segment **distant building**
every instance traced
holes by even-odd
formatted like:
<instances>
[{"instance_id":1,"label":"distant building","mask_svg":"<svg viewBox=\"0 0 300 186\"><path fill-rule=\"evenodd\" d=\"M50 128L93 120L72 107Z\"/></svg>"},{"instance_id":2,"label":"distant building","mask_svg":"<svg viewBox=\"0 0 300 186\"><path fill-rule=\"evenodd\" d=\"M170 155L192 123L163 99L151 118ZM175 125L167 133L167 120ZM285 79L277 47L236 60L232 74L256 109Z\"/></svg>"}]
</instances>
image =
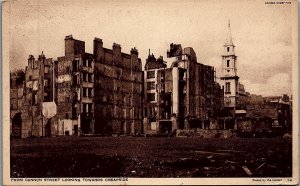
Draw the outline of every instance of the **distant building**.
<instances>
[{"instance_id":1,"label":"distant building","mask_svg":"<svg viewBox=\"0 0 300 186\"><path fill-rule=\"evenodd\" d=\"M215 81L213 91L212 98L213 102L212 100L213 105L212 105L214 116L215 118L220 116L221 113L224 109L224 91L220 84L216 82Z\"/></svg>"},{"instance_id":2,"label":"distant building","mask_svg":"<svg viewBox=\"0 0 300 186\"><path fill-rule=\"evenodd\" d=\"M215 71L213 67L198 63L194 50L190 47L182 49L181 45L171 44L168 53L168 57L175 57L175 60L170 68L167 68L162 56L156 59L153 54L148 56L145 67L144 82L145 82L144 87L145 91L144 98L144 116L144 131L150 133L161 132L159 133L169 132L179 128L179 129L190 128L196 123L216 117L219 111L223 108L223 91L218 83L215 82ZM220 100L220 95L222 100Z\"/></svg>"},{"instance_id":3,"label":"distant building","mask_svg":"<svg viewBox=\"0 0 300 186\"><path fill-rule=\"evenodd\" d=\"M248 105L251 99L250 94L250 93L245 91L244 85L239 82L238 83L238 94L239 96L236 103L236 110L245 111L247 103Z\"/></svg>"},{"instance_id":4,"label":"distant building","mask_svg":"<svg viewBox=\"0 0 300 186\"><path fill-rule=\"evenodd\" d=\"M269 97L255 96L255 101L253 101L253 96L250 97L252 97L252 101L248 104L246 108L247 110L247 116L252 117L269 117L274 121L273 125L277 125L282 127L284 129L290 131L292 130L292 104L289 96L285 95L281 95L283 96L273 96Z\"/></svg>"}]
</instances>

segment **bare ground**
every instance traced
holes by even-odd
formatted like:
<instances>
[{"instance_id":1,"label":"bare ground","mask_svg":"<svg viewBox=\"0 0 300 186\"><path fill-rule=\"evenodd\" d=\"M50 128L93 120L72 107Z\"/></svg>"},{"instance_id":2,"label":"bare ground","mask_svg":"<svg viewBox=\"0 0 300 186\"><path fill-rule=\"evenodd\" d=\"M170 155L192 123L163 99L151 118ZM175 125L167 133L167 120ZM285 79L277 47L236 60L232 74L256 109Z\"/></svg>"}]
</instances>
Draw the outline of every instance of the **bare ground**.
<instances>
[{"instance_id":1,"label":"bare ground","mask_svg":"<svg viewBox=\"0 0 300 186\"><path fill-rule=\"evenodd\" d=\"M275 138L241 138L219 139L187 138L169 138L151 137L147 138L139 137L70 137L64 137L24 139L11 139L11 177L125 177L290 177L292 174L292 144L291 139Z\"/></svg>"}]
</instances>

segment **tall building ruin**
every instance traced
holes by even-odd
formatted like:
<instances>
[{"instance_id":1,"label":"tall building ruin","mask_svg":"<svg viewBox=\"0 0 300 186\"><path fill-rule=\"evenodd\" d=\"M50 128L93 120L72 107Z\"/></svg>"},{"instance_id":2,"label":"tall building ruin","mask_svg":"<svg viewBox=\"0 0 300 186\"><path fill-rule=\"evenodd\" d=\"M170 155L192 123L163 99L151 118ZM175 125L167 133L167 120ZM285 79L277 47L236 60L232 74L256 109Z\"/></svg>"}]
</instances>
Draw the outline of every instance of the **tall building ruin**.
<instances>
[{"instance_id":1,"label":"tall building ruin","mask_svg":"<svg viewBox=\"0 0 300 186\"><path fill-rule=\"evenodd\" d=\"M167 67L162 57L156 59L153 54L148 56L145 67L144 78L144 87L145 91L144 98L145 99L144 110L145 115L144 122L144 130L150 133L160 133L169 132L178 129L187 129L193 127L204 127L202 125L204 121L216 117L219 112L223 107L223 91L220 86L215 80L215 71L214 67L202 64L197 62L197 58L193 48L189 47L182 49L181 44L171 44L170 49L167 53L168 57L174 59L174 61L169 69Z\"/></svg>"},{"instance_id":2,"label":"tall building ruin","mask_svg":"<svg viewBox=\"0 0 300 186\"><path fill-rule=\"evenodd\" d=\"M95 81L95 98L94 102L95 106L95 133L105 133L134 134L142 132L142 91L143 79L141 59L138 56L138 51L136 48L132 48L129 54L123 53L119 44L114 43L111 49L104 48L102 40L98 38L94 38L94 57L95 65L94 69Z\"/></svg>"},{"instance_id":3,"label":"tall building ruin","mask_svg":"<svg viewBox=\"0 0 300 186\"><path fill-rule=\"evenodd\" d=\"M46 58L42 51L42 53L36 61L33 55L29 55L28 64L25 70L25 78L23 90L23 97L22 102L19 109L20 109L22 125L20 127L20 137L41 136L49 136L54 135L56 130L54 126L57 126L56 118L48 119L44 117L43 112L43 103L53 101L53 60L50 58Z\"/></svg>"}]
</instances>

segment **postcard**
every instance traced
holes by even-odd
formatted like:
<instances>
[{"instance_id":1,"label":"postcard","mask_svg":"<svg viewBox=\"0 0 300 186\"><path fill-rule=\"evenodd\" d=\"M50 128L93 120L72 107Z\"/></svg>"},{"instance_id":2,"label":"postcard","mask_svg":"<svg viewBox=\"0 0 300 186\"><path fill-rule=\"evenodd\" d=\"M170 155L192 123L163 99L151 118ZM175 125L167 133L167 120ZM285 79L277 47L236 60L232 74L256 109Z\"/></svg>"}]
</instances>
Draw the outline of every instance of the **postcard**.
<instances>
[{"instance_id":1,"label":"postcard","mask_svg":"<svg viewBox=\"0 0 300 186\"><path fill-rule=\"evenodd\" d=\"M130 1L112 0L42 0L7 0L2 3L2 51L3 181L4 185L191 185L293 185L299 183L298 147L298 0L170 0L154 1L134 0Z\"/></svg>"}]
</instances>

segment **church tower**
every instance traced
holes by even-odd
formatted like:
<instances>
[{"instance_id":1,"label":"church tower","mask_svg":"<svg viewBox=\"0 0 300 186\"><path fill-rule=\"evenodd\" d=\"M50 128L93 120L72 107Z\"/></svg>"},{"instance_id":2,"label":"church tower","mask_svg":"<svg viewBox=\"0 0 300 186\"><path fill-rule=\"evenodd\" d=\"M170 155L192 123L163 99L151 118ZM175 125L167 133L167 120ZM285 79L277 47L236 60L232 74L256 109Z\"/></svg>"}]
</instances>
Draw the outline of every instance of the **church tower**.
<instances>
[{"instance_id":1,"label":"church tower","mask_svg":"<svg viewBox=\"0 0 300 186\"><path fill-rule=\"evenodd\" d=\"M236 104L237 106L238 90L238 82L239 78L237 75L237 65L236 63L237 57L234 50L235 47L232 40L230 24L230 20L229 19L228 25L228 29L227 38L224 47L224 49L222 57L222 75L221 79L222 85L224 89L224 104L225 108L232 110L235 110Z\"/></svg>"}]
</instances>

